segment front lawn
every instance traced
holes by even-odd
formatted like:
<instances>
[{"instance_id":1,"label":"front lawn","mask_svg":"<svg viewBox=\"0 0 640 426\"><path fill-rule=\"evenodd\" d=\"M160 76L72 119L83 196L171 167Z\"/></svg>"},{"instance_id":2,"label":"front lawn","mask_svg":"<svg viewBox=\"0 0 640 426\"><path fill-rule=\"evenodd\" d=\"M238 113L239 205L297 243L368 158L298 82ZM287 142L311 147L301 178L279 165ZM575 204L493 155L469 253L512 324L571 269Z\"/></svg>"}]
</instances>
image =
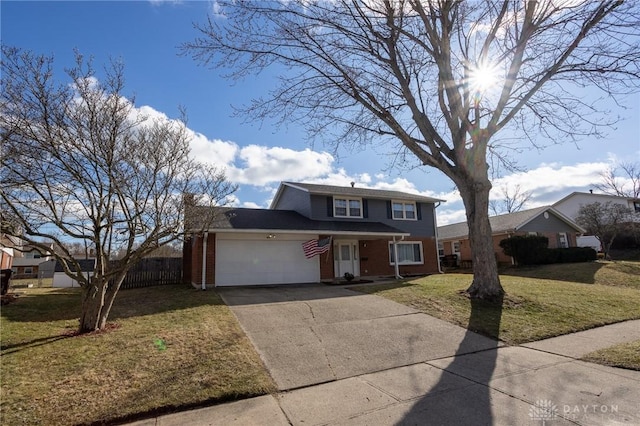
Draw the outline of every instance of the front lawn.
<instances>
[{"instance_id":1,"label":"front lawn","mask_svg":"<svg viewBox=\"0 0 640 426\"><path fill-rule=\"evenodd\" d=\"M463 292L471 283L472 276L468 274L453 274L435 275L405 282L359 287L359 291L376 294L415 308L423 312L503 341L509 344L518 344L579 331L625 320L640 318L640 287L633 285L638 279L636 274L640 264L636 262L625 262L622 266L611 263L600 264L596 263L555 265L551 268L529 268L521 275L541 276L546 278L534 278L515 275L519 273L515 269L511 275L502 275L501 279L506 295L501 305L479 302L473 304ZM572 282L571 276L580 277Z\"/></svg>"},{"instance_id":2,"label":"front lawn","mask_svg":"<svg viewBox=\"0 0 640 426\"><path fill-rule=\"evenodd\" d=\"M640 340L618 345L608 348L599 350L585 355L582 359L586 361L593 362L614 367L619 367L636 370L640 371Z\"/></svg>"},{"instance_id":3,"label":"front lawn","mask_svg":"<svg viewBox=\"0 0 640 426\"><path fill-rule=\"evenodd\" d=\"M139 417L141 413L154 414L268 393L276 389L257 354L228 308L214 291L198 291L189 286L179 285L120 291L111 314L112 327L109 331L92 335L73 336L78 324L80 295L78 289L28 288L16 290L23 293L15 302L2 307L0 323L2 331L1 340L2 395L0 423L4 425L54 424L59 425L81 424Z\"/></svg>"}]
</instances>

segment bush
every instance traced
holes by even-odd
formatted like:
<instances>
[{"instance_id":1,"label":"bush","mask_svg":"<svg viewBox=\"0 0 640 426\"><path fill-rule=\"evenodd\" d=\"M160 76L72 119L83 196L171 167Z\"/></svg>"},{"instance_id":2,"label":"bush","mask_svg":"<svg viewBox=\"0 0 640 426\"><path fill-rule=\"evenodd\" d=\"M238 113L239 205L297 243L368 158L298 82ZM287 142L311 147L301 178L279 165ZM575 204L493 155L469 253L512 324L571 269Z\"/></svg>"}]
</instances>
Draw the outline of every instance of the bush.
<instances>
[{"instance_id":1,"label":"bush","mask_svg":"<svg viewBox=\"0 0 640 426\"><path fill-rule=\"evenodd\" d=\"M593 249L589 247L571 247L569 248L565 248L545 249L544 254L541 259L541 264L560 263L572 263L593 261L597 259L597 252Z\"/></svg>"},{"instance_id":2,"label":"bush","mask_svg":"<svg viewBox=\"0 0 640 426\"><path fill-rule=\"evenodd\" d=\"M589 247L577 247L548 249L548 238L541 236L515 236L500 241L500 246L506 255L513 257L518 265L534 265L543 264L584 262L593 261L597 259L597 252L593 249Z\"/></svg>"},{"instance_id":3,"label":"bush","mask_svg":"<svg viewBox=\"0 0 640 426\"><path fill-rule=\"evenodd\" d=\"M499 245L503 250L506 255L513 257L518 265L528 265L539 264L541 260L545 255L544 251L547 250L548 244L548 238L543 236L514 236L500 241Z\"/></svg>"}]
</instances>

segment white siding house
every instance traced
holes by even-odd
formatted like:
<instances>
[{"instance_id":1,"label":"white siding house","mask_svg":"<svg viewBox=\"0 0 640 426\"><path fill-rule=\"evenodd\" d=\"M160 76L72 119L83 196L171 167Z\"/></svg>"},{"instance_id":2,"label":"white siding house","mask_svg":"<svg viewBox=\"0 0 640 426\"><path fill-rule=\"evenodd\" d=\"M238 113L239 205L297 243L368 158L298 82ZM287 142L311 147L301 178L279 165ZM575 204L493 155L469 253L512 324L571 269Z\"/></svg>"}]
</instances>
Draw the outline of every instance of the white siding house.
<instances>
[{"instance_id":1,"label":"white siding house","mask_svg":"<svg viewBox=\"0 0 640 426\"><path fill-rule=\"evenodd\" d=\"M615 196L604 194L585 193L579 192L574 192L553 204L553 209L554 208L573 220L575 220L578 215L579 210L581 206L597 202L603 204L609 202L622 205L629 208L635 213L633 216L633 221L640 222L640 199Z\"/></svg>"}]
</instances>

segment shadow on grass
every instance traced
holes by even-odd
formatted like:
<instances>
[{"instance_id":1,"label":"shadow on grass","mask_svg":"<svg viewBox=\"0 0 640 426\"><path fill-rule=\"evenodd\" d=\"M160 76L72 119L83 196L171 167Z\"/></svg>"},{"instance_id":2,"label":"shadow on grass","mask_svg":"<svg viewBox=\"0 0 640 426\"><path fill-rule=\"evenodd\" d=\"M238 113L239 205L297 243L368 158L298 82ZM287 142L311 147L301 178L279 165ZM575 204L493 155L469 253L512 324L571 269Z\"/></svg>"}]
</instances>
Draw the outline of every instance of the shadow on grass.
<instances>
[{"instance_id":1,"label":"shadow on grass","mask_svg":"<svg viewBox=\"0 0 640 426\"><path fill-rule=\"evenodd\" d=\"M74 335L70 333L68 334L64 334L33 339L33 340L12 344L4 345L0 345L0 349L2 356L17 352L27 348L32 348L52 343L56 341L68 338Z\"/></svg>"},{"instance_id":2,"label":"shadow on grass","mask_svg":"<svg viewBox=\"0 0 640 426\"><path fill-rule=\"evenodd\" d=\"M595 276L598 271L606 265L600 262L584 262L582 263L571 263L544 265L515 267L510 267L500 271L501 275L515 276L540 279L574 282L588 284L594 284L596 281Z\"/></svg>"},{"instance_id":3,"label":"shadow on grass","mask_svg":"<svg viewBox=\"0 0 640 426\"><path fill-rule=\"evenodd\" d=\"M177 310L186 309L207 305L225 305L215 291L204 291L198 290L187 284L180 284L123 290L119 291L109 317L109 321L146 315L150 315ZM81 311L81 290L77 289L53 289L42 292L22 295L14 302L2 308L1 316L11 322L49 322L79 319Z\"/></svg>"},{"instance_id":4,"label":"shadow on grass","mask_svg":"<svg viewBox=\"0 0 640 426\"><path fill-rule=\"evenodd\" d=\"M438 382L419 400L398 424L405 425L424 424L425 419L431 419L434 424L496 424L491 406L491 398L489 384L496 367L498 340L493 340L493 345L478 352L478 332L488 336L499 336L503 299L492 302L470 299L471 309L467 330L451 362L443 371Z\"/></svg>"}]
</instances>

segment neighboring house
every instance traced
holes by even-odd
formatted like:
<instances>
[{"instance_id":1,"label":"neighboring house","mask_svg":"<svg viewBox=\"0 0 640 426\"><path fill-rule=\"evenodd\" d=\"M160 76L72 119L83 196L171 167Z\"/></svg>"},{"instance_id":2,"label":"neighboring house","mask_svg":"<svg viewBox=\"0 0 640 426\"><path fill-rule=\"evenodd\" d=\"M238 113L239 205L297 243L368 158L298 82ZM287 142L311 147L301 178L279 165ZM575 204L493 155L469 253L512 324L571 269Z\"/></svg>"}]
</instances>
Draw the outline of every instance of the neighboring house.
<instances>
[{"instance_id":1,"label":"neighboring house","mask_svg":"<svg viewBox=\"0 0 640 426\"><path fill-rule=\"evenodd\" d=\"M79 283L74 279L66 275L62 266L59 262L56 262L55 269L52 286L55 287L80 287ZM81 270L87 278L93 275L96 259L79 259L78 262L80 266Z\"/></svg>"},{"instance_id":2,"label":"neighboring house","mask_svg":"<svg viewBox=\"0 0 640 426\"><path fill-rule=\"evenodd\" d=\"M18 257L14 259L12 268L13 272L12 279L48 278L53 277L53 268L56 261L45 258L30 258Z\"/></svg>"},{"instance_id":3,"label":"neighboring house","mask_svg":"<svg viewBox=\"0 0 640 426\"><path fill-rule=\"evenodd\" d=\"M16 250L22 248L22 240L16 237L6 234L2 233L0 236L0 269L11 269L12 267L15 256L19 254Z\"/></svg>"},{"instance_id":4,"label":"neighboring house","mask_svg":"<svg viewBox=\"0 0 640 426\"><path fill-rule=\"evenodd\" d=\"M562 213L573 220L577 218L581 206L598 202L602 204L609 202L622 205L630 209L633 213L631 219L635 222L640 222L640 199L636 198L623 197L604 194L600 194L577 192L573 192L552 205L553 208Z\"/></svg>"},{"instance_id":5,"label":"neighboring house","mask_svg":"<svg viewBox=\"0 0 640 426\"><path fill-rule=\"evenodd\" d=\"M435 233L435 209L442 200L396 191L287 182L282 182L269 209L215 208L217 214L213 224L203 233L195 233L185 242L183 260L184 279L196 286L217 286L308 283L338 278L348 273L358 276L391 276L435 273L439 272ZM302 245L316 239L324 253L307 259ZM196 224L200 207L192 210L185 222Z\"/></svg>"},{"instance_id":6,"label":"neighboring house","mask_svg":"<svg viewBox=\"0 0 640 426\"><path fill-rule=\"evenodd\" d=\"M501 240L517 235L535 235L546 236L549 240L549 248L575 247L577 235L585 231L566 216L550 206L543 206L533 209L495 216L489 218L492 230L494 252L499 263L512 263L512 258L504 254L499 244ZM438 227L438 237L441 255L457 255L461 262L470 264L472 257L468 234L468 227L466 222Z\"/></svg>"},{"instance_id":7,"label":"neighboring house","mask_svg":"<svg viewBox=\"0 0 640 426\"><path fill-rule=\"evenodd\" d=\"M0 269L4 270L5 269L11 269L13 264L14 254L14 249L11 247L0 246Z\"/></svg>"},{"instance_id":8,"label":"neighboring house","mask_svg":"<svg viewBox=\"0 0 640 426\"><path fill-rule=\"evenodd\" d=\"M591 192L587 193L579 192L573 192L552 205L554 208L573 220L576 220L581 206L587 205L597 202L604 204L608 202L615 204L619 204L630 209L632 213L630 220L634 222L640 222L640 199L636 198L615 196L606 194L595 194ZM577 245L581 247L591 247L598 251L602 250L600 242L595 236L589 235L579 236L577 240Z\"/></svg>"},{"instance_id":9,"label":"neighboring house","mask_svg":"<svg viewBox=\"0 0 640 426\"><path fill-rule=\"evenodd\" d=\"M12 268L13 272L12 279L50 278L53 276L53 265L51 261L52 256L50 252L43 252L39 249L27 245L22 247L13 260Z\"/></svg>"}]
</instances>

